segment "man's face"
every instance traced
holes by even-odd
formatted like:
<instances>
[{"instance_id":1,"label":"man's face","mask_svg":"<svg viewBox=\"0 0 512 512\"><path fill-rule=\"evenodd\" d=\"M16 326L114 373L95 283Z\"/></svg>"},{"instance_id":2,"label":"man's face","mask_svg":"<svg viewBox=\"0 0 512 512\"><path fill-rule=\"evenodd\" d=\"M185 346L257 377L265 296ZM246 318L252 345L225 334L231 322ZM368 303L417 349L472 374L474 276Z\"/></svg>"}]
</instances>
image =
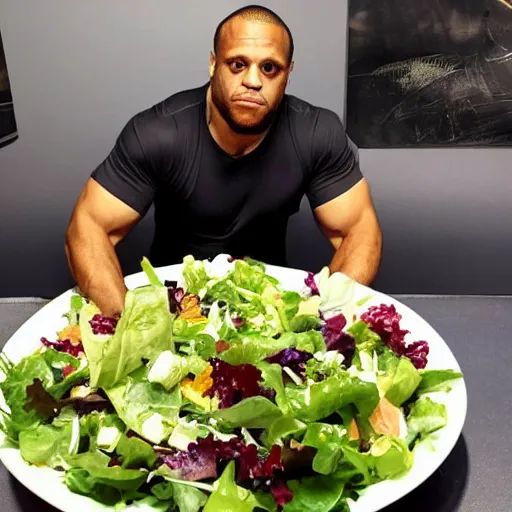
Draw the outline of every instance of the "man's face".
<instances>
[{"instance_id":1,"label":"man's face","mask_svg":"<svg viewBox=\"0 0 512 512\"><path fill-rule=\"evenodd\" d=\"M283 97L292 66L288 62L289 41L286 31L280 26L270 23L248 21L241 18L233 18L223 28L217 55L210 57L210 64L212 101L232 130L241 134L262 134L268 127Z\"/></svg>"}]
</instances>

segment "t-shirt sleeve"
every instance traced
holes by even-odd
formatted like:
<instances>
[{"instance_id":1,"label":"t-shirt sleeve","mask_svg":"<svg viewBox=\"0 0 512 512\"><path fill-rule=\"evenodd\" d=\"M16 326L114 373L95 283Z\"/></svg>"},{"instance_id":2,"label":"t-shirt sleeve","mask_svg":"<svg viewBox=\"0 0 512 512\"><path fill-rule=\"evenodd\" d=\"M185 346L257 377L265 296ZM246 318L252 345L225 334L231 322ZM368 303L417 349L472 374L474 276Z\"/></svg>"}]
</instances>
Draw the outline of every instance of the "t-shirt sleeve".
<instances>
[{"instance_id":1,"label":"t-shirt sleeve","mask_svg":"<svg viewBox=\"0 0 512 512\"><path fill-rule=\"evenodd\" d=\"M319 114L314 131L311 152L310 177L307 192L307 196L313 209L314 209L348 191L363 178L359 165L359 160L356 146L348 137L341 121L335 113L326 109L322 109Z\"/></svg>"},{"instance_id":2,"label":"t-shirt sleeve","mask_svg":"<svg viewBox=\"0 0 512 512\"><path fill-rule=\"evenodd\" d=\"M137 132L136 117L133 117L125 126L118 137L114 146L107 158L92 172L91 177L109 192L143 216L147 213L154 199L156 186L155 177L148 162Z\"/></svg>"}]
</instances>

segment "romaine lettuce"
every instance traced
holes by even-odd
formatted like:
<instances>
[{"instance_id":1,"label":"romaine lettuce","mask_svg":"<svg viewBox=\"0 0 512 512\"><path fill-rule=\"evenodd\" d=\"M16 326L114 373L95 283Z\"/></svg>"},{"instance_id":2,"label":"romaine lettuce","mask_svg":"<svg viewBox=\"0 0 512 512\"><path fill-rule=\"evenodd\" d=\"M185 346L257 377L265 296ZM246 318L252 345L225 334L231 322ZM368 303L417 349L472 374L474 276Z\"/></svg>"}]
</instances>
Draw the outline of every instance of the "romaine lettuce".
<instances>
[{"instance_id":1,"label":"romaine lettuce","mask_svg":"<svg viewBox=\"0 0 512 512\"><path fill-rule=\"evenodd\" d=\"M172 338L172 316L169 310L168 293L166 287L149 285L127 292L124 311L117 325L115 334L111 336L93 333L89 321L99 310L94 304L90 303L85 306L80 315L80 327L83 344L90 368L90 386L108 389L122 381L125 377L144 364L144 359L154 361L160 353L166 350L174 350L174 344Z\"/></svg>"}]
</instances>

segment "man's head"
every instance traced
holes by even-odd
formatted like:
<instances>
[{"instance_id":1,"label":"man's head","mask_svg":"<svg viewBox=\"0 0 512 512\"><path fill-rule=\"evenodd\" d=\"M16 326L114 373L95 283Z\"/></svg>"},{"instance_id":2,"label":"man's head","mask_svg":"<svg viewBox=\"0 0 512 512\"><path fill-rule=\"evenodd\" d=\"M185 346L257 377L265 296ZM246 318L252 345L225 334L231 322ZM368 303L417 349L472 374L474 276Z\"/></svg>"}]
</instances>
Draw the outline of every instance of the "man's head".
<instances>
[{"instance_id":1,"label":"man's head","mask_svg":"<svg viewBox=\"0 0 512 512\"><path fill-rule=\"evenodd\" d=\"M248 6L234 12L219 23L214 38L214 52L210 56L210 73L212 101L232 130L241 134L261 134L268 128L283 97L293 65L294 44L290 30L277 14L262 6Z\"/></svg>"}]
</instances>

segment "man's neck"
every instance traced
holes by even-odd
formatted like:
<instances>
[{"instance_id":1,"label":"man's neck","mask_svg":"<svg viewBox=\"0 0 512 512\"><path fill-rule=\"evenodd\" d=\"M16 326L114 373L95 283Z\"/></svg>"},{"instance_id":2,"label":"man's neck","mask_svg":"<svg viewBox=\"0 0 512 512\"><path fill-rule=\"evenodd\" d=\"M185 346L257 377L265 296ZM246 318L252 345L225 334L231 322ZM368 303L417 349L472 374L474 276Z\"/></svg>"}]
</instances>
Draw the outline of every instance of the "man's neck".
<instances>
[{"instance_id":1,"label":"man's neck","mask_svg":"<svg viewBox=\"0 0 512 512\"><path fill-rule=\"evenodd\" d=\"M225 152L234 157L240 157L245 155L256 149L263 140L268 132L268 128L264 133L255 135L242 135L234 132L215 106L212 99L210 86L207 91L206 106L207 125L212 136L215 141Z\"/></svg>"}]
</instances>

